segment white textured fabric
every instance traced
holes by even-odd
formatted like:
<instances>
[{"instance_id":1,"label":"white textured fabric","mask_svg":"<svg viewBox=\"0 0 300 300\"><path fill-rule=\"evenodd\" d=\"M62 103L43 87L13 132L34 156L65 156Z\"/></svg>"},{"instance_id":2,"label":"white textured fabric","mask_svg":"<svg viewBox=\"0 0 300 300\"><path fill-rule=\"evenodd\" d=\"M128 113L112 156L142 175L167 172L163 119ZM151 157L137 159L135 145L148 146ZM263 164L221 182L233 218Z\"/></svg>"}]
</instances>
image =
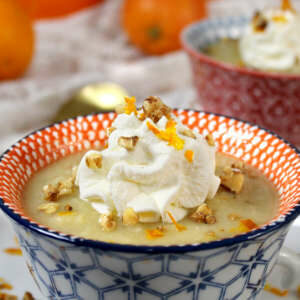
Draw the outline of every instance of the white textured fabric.
<instances>
[{"instance_id":1,"label":"white textured fabric","mask_svg":"<svg viewBox=\"0 0 300 300\"><path fill-rule=\"evenodd\" d=\"M61 105L80 87L91 82L113 81L122 85L140 101L148 95L161 95L168 104L177 107L197 107L195 100L195 92L192 86L190 67L186 55L181 51L158 57L144 56L129 43L120 25L120 13L122 0L107 0L100 5L65 18L52 21L42 21L36 24L36 48L33 62L26 75L22 79L6 82L1 82L0 87L0 153L19 138L29 131L49 123L53 116ZM210 12L211 16L245 13L249 13L249 6L253 9L274 1L262 0L213 0L210 5Z\"/></svg>"}]
</instances>

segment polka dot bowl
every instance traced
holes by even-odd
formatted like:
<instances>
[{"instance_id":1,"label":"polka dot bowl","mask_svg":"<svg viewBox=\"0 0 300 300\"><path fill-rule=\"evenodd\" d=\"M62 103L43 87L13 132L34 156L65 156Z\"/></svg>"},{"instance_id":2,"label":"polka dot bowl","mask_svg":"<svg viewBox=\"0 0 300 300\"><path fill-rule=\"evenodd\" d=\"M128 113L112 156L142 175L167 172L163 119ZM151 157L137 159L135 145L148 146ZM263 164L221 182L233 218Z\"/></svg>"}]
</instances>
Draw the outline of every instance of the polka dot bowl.
<instances>
[{"instance_id":1,"label":"polka dot bowl","mask_svg":"<svg viewBox=\"0 0 300 300\"><path fill-rule=\"evenodd\" d=\"M204 110L240 118L254 123L267 128L277 133L300 148L300 74L295 74L291 75L258 71L221 62L205 54L200 50L213 43L221 38L231 38L236 39L241 36L246 25L250 19L246 17L227 17L225 18L212 19L192 24L185 29L182 34L182 44L191 61L191 65L194 77L194 83L198 93L198 98Z\"/></svg>"},{"instance_id":2,"label":"polka dot bowl","mask_svg":"<svg viewBox=\"0 0 300 300\"><path fill-rule=\"evenodd\" d=\"M44 295L50 299L170 299L177 296L181 299L197 299L209 297L213 299L254 299L260 292L275 263L290 224L300 214L300 183L299 179L300 157L299 152L291 145L278 136L255 125L220 115L190 110L175 110L175 114L190 128L205 135L210 132L215 140L218 151L237 157L259 169L273 182L280 195L280 203L277 215L267 224L246 234L213 242L189 245L155 246L142 246L113 244L89 240L55 231L37 223L24 213L22 202L22 192L26 184L35 173L55 161L70 154L104 145L106 138L106 130L117 116L113 113L92 115L70 119L36 131L20 140L4 153L0 159L0 207L12 223L18 237L30 271ZM232 281L227 280L229 274L236 274Z\"/></svg>"}]
</instances>

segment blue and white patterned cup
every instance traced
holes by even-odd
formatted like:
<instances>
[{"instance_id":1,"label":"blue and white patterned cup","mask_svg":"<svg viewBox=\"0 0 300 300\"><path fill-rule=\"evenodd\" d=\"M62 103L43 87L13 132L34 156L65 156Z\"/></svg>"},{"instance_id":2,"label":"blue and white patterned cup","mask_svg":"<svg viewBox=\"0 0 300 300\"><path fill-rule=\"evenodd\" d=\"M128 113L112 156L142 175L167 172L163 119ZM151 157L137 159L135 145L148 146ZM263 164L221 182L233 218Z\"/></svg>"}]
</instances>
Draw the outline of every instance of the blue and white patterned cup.
<instances>
[{"instance_id":1,"label":"blue and white patterned cup","mask_svg":"<svg viewBox=\"0 0 300 300\"><path fill-rule=\"evenodd\" d=\"M0 161L0 206L12 223L23 251L29 269L36 283L47 299L121 300L125 299L146 300L176 300L203 300L255 299L263 288L266 280L275 265L284 240L291 223L300 213L300 187L299 176L300 156L298 151L279 137L254 125L222 116L189 110L185 111L176 111L184 123L192 129L204 134L212 133L219 151L238 157L261 170L274 184L281 195L279 211L276 217L267 224L246 234L213 242L189 245L155 246L141 246L114 244L80 238L54 231L31 220L24 212L22 204L22 191L30 177L42 167L71 153L101 145L105 140L105 130L116 116L112 113L95 115L68 120L37 131L24 138L5 152Z\"/></svg>"}]
</instances>

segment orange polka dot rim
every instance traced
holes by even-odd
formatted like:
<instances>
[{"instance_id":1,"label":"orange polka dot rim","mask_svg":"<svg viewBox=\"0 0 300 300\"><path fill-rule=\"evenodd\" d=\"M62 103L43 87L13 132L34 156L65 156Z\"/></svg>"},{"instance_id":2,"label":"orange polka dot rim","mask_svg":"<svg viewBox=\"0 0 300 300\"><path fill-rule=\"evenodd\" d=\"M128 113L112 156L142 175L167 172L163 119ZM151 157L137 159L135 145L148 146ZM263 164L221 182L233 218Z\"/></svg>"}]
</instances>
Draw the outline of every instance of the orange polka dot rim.
<instances>
[{"instance_id":1,"label":"orange polka dot rim","mask_svg":"<svg viewBox=\"0 0 300 300\"><path fill-rule=\"evenodd\" d=\"M290 223L300 214L300 183L299 178L300 156L299 151L283 139L267 130L246 122L220 115L190 110L177 110L173 112L190 128L204 135L211 134L215 141L218 151L231 155L244 161L260 170L273 182L281 197L278 214L267 224L246 234L213 242L189 245L159 246L140 246L113 244L89 240L55 231L33 221L24 213L21 196L25 185L34 173L55 161L70 154L105 145L106 137L106 130L116 117L115 113L96 114L67 120L47 127L34 132L20 140L4 153L0 159L0 208L12 219L16 222L17 226L22 225L35 232L58 240L77 245L103 249L107 249L125 252L159 253L195 251L216 248L257 238Z\"/></svg>"}]
</instances>

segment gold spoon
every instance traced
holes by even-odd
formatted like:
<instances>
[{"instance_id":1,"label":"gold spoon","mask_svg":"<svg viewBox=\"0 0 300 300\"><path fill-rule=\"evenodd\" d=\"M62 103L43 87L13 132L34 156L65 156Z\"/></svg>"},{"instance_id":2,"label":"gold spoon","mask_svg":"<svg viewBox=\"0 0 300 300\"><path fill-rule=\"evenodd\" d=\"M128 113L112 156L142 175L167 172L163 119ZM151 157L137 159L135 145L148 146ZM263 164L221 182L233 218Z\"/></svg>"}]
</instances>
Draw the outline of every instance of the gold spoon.
<instances>
[{"instance_id":1,"label":"gold spoon","mask_svg":"<svg viewBox=\"0 0 300 300\"><path fill-rule=\"evenodd\" d=\"M83 87L76 92L60 109L57 113L53 121L58 122L68 118L75 117L80 115L84 115L92 113L112 111L119 105L124 103L124 97L128 96L128 92L124 88L117 84L108 82L102 83L95 83L89 84Z\"/></svg>"}]
</instances>

